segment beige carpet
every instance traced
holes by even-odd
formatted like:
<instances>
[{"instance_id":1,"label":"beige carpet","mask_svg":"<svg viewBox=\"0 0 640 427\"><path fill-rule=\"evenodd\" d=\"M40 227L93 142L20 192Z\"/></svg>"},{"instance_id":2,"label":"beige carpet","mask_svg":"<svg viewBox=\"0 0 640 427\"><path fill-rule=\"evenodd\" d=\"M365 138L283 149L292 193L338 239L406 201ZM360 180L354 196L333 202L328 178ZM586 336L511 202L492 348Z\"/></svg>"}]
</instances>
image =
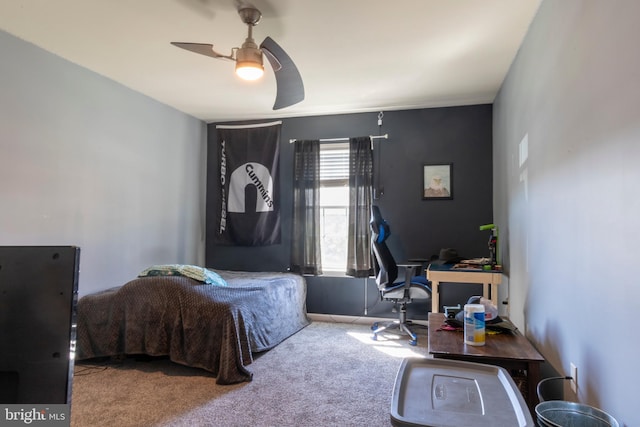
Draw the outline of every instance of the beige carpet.
<instances>
[{"instance_id":1,"label":"beige carpet","mask_svg":"<svg viewBox=\"0 0 640 427\"><path fill-rule=\"evenodd\" d=\"M368 325L320 322L316 321L273 349L260 355L248 368L255 374L252 382L228 386L216 385L212 376L202 370L185 367L163 360L144 361L129 359L119 363L112 362L101 364L76 363L71 412L71 425L75 427L176 426L311 426L360 426L365 427L390 426L391 395L396 374L403 357L427 357L427 329L416 324L415 330L419 335L418 346L409 346L407 337L388 332L373 342Z\"/></svg>"}]
</instances>

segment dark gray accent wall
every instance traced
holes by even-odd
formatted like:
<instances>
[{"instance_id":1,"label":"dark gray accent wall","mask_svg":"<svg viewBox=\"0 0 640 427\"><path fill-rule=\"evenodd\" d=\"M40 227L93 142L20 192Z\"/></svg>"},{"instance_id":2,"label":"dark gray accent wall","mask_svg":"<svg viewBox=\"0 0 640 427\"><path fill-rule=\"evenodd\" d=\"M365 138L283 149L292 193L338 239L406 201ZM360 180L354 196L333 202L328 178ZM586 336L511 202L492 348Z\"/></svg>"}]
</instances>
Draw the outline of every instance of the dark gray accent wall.
<instances>
[{"instance_id":1,"label":"dark gray accent wall","mask_svg":"<svg viewBox=\"0 0 640 427\"><path fill-rule=\"evenodd\" d=\"M215 124L210 124L208 131L207 224L206 266L214 268L229 269L287 271L289 264L291 235L292 189L291 184L293 147L289 139L333 138L354 136L388 134L390 138L375 140L374 151L379 191L376 202L393 230L388 243L397 261L413 258L428 258L444 247L455 247L462 255L471 257L488 255L487 243L488 233L479 231L479 225L493 222L492 209L492 105L468 106L384 112L382 127L378 125L378 112L353 114L287 118L283 120L281 139L281 178L282 244L263 247L216 246L211 242L218 226L214 222L219 196L217 137ZM309 277L308 308L310 312L334 314L363 315L366 309L368 315L390 315L389 303L378 303L378 295L372 279L366 285L362 279L327 277ZM454 200L422 201L422 166L426 163L453 163ZM429 306L416 304L412 309L425 316ZM453 301L460 302L468 296L449 292Z\"/></svg>"},{"instance_id":2,"label":"dark gray accent wall","mask_svg":"<svg viewBox=\"0 0 640 427\"><path fill-rule=\"evenodd\" d=\"M511 317L556 370L563 375L571 375L571 362L578 368L578 394L567 398L598 407L612 414L622 426L640 426L640 412L637 407L640 375L637 365L640 343L635 314L640 295L637 270L640 233L640 205L638 197L640 184L640 57L637 41L640 37L640 2L633 0L610 2L577 0L543 1L494 104L494 168L495 214L505 243L503 257L507 282L502 288L509 291Z\"/></svg>"}]
</instances>

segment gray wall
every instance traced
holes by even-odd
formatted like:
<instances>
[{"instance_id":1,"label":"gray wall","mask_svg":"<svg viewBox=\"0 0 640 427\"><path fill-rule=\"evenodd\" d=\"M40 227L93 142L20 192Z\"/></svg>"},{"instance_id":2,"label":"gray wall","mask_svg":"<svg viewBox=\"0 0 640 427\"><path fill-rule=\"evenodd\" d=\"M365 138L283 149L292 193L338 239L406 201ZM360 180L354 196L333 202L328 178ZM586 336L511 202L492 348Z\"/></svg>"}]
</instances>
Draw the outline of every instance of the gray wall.
<instances>
[{"instance_id":1,"label":"gray wall","mask_svg":"<svg viewBox=\"0 0 640 427\"><path fill-rule=\"evenodd\" d=\"M640 181L640 57L637 41L640 37L640 2L633 0L611 2L570 0L556 1L545 0L542 5L494 104L494 179L495 213L504 241L503 262L507 271L511 316L556 369L563 374L570 374L570 362L578 367L579 401L605 409L626 426L640 426L640 413L637 407L640 379L637 360L640 349L640 334L635 325L635 306L640 300L640 288L637 277L638 242L640 238L640 204L638 200ZM520 165L519 146L526 135L528 139L528 158Z\"/></svg>"},{"instance_id":2,"label":"gray wall","mask_svg":"<svg viewBox=\"0 0 640 427\"><path fill-rule=\"evenodd\" d=\"M204 199L206 124L5 33L0 31L0 241L0 245L76 245L81 247L79 295L123 284L149 265L157 263L204 263Z\"/></svg>"},{"instance_id":3,"label":"gray wall","mask_svg":"<svg viewBox=\"0 0 640 427\"><path fill-rule=\"evenodd\" d=\"M470 106L384 112L383 125L378 127L378 112L370 113L291 118L283 119L281 139L281 186L282 244L263 247L242 247L216 246L212 242L216 227L213 220L219 198L217 135L214 123L209 125L208 176L206 265L213 268L285 271L289 265L291 235L293 146L288 139L332 138L352 136L389 134L389 140L376 140L374 150L380 185L384 188L384 194L376 201L393 231L388 243L395 257L400 261L410 258L427 258L443 247L453 247L466 256L487 256L488 232L479 232L479 225L492 222L492 105ZM367 306L367 315L394 316L388 303L378 303L377 291L372 280L366 286L362 279L323 277L309 277L308 311L317 313L363 315ZM453 162L454 200L422 201L422 164ZM461 297L444 285L443 292L450 291L444 302L465 302L469 295L479 293L478 288L465 289ZM411 308L424 318L430 306L416 304Z\"/></svg>"}]
</instances>

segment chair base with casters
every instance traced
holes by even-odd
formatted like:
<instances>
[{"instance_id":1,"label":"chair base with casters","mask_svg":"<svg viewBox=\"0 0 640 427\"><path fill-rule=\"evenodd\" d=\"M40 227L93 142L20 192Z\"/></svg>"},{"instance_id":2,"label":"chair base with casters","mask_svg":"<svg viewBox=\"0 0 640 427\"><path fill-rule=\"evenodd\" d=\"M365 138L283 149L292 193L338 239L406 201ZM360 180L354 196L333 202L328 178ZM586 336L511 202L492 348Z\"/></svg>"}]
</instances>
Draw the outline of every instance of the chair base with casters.
<instances>
[{"instance_id":1,"label":"chair base with casters","mask_svg":"<svg viewBox=\"0 0 640 427\"><path fill-rule=\"evenodd\" d=\"M372 339L376 340L379 333L387 330L398 329L399 332L408 335L410 338L409 344L414 346L417 345L417 335L410 329L411 321L407 319L407 304L416 299L429 299L431 291L428 282L424 276L415 276L416 270L422 266L418 264L416 265L398 265L406 268L407 280L404 282L395 283L391 286L381 290L381 299L394 302L394 304L399 305L399 319L382 323L377 322L372 325ZM405 286L406 281L410 282L410 286Z\"/></svg>"}]
</instances>

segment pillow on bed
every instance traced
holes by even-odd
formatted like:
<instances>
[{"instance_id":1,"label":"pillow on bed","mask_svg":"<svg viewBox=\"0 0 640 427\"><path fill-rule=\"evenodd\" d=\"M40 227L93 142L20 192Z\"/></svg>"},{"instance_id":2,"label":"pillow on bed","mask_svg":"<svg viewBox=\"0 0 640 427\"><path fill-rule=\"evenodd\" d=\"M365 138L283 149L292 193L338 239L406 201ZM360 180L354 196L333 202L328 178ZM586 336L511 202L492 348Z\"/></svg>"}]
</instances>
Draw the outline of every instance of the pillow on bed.
<instances>
[{"instance_id":1,"label":"pillow on bed","mask_svg":"<svg viewBox=\"0 0 640 427\"><path fill-rule=\"evenodd\" d=\"M139 274L139 277L158 276L169 276L174 275L181 276L185 276L210 285L227 286L227 282L215 272L202 267L191 265L184 265L174 264L172 265L158 265L149 267Z\"/></svg>"}]
</instances>

